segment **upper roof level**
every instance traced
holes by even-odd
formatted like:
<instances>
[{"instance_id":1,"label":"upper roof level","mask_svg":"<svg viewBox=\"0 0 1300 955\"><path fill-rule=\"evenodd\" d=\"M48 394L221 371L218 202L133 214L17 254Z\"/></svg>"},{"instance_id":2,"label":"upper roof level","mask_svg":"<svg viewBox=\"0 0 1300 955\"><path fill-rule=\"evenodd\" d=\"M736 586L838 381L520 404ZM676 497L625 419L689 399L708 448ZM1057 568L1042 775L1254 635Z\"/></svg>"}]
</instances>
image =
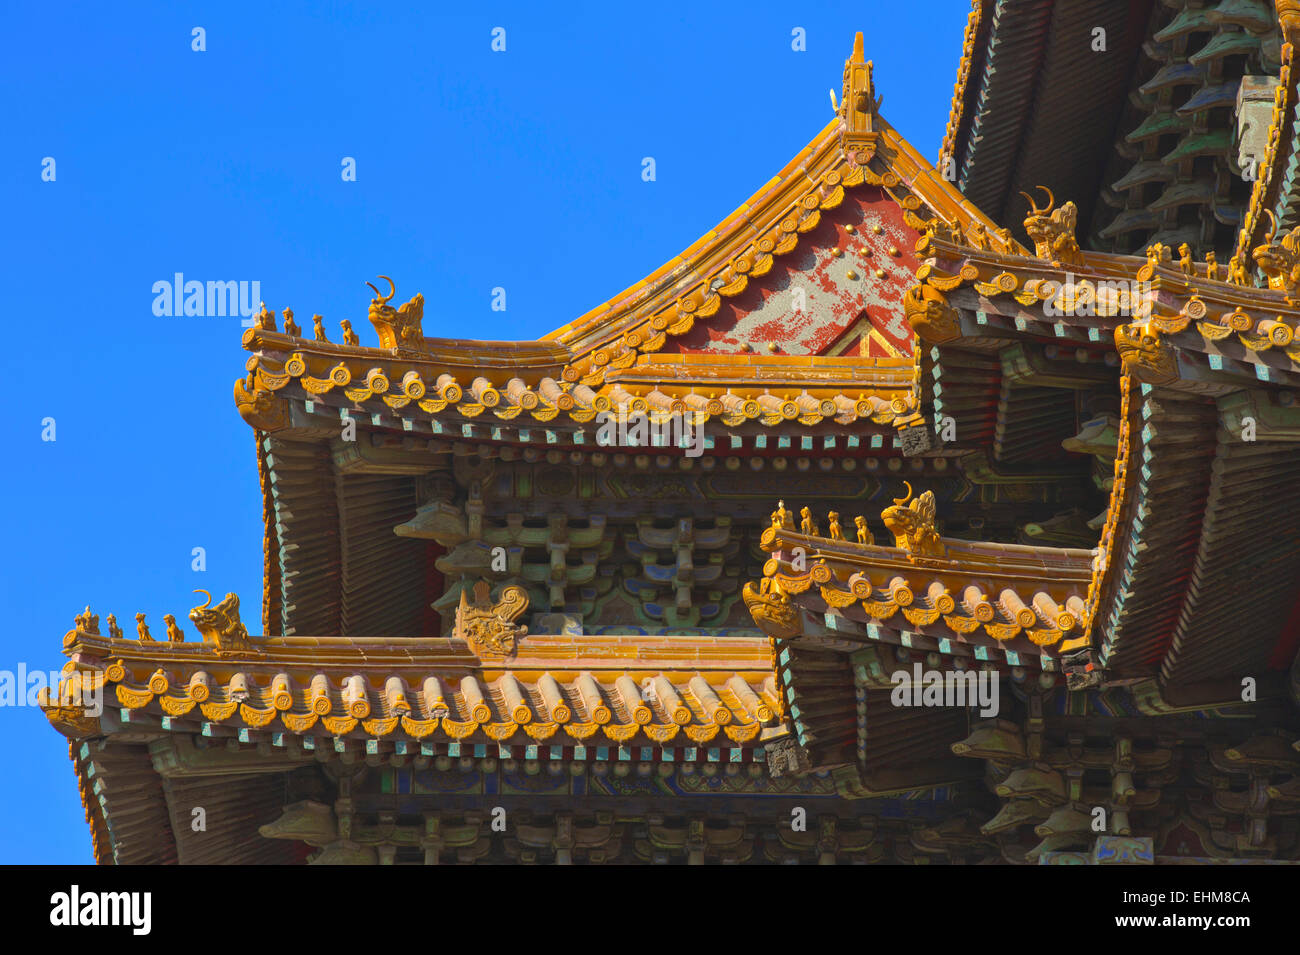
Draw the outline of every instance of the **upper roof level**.
<instances>
[{"instance_id":1,"label":"upper roof level","mask_svg":"<svg viewBox=\"0 0 1300 955\"><path fill-rule=\"evenodd\" d=\"M1294 153L1285 128L1279 138L1270 128L1270 109L1278 81L1291 97L1290 44L1295 39L1294 4L1241 0L1205 3L1180 0L1135 0L1127 4L1099 4L1090 0L973 0L948 131L939 164L952 163L960 189L997 220L1017 219L1020 194L1043 182L1077 201L1082 244L1102 251L1135 252L1156 241L1175 247L1186 241L1198 255L1213 249L1224 260L1234 251L1255 191L1274 165L1273 142L1287 155Z\"/></svg>"}]
</instances>

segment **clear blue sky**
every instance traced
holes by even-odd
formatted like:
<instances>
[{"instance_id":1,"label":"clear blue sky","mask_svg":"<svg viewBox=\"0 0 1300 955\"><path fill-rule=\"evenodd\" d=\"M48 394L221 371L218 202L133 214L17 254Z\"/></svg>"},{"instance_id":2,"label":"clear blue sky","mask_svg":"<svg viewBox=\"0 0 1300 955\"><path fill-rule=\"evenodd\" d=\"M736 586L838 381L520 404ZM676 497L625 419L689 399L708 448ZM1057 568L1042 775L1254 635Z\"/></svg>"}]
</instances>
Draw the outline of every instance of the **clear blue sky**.
<instances>
[{"instance_id":1,"label":"clear blue sky","mask_svg":"<svg viewBox=\"0 0 1300 955\"><path fill-rule=\"evenodd\" d=\"M638 281L714 226L793 157L828 120L855 30L863 31L887 119L933 162L945 129L969 3L964 0L848 3L471 4L468 16L438 4L18 4L8 7L0 40L0 95L7 127L0 153L7 326L3 553L0 670L60 668L61 639L84 604L129 626L142 609L159 635L167 611L185 621L195 587L239 593L251 632L260 632L262 527L252 431L235 412L231 385L243 372L239 318L154 316L152 284L182 271L189 280L257 280L270 308L292 307L305 329L320 311L334 340L344 317L372 344L364 282L383 272L396 278L399 300L424 292L426 336L536 339ZM81 863L93 858L66 745L35 707L0 707L0 862ZM341 181L342 157L356 159L357 182ZM491 311L491 289L507 290L507 312ZM190 570L195 546L207 549L207 572ZM506 28L506 52L491 52L491 31ZM206 52L191 51L193 27L206 30ZM45 417L56 419L56 442L40 440ZM645 156L656 159L657 181L640 178ZM55 182L41 181L43 158L55 158ZM806 52L790 49L795 27L806 30Z\"/></svg>"}]
</instances>

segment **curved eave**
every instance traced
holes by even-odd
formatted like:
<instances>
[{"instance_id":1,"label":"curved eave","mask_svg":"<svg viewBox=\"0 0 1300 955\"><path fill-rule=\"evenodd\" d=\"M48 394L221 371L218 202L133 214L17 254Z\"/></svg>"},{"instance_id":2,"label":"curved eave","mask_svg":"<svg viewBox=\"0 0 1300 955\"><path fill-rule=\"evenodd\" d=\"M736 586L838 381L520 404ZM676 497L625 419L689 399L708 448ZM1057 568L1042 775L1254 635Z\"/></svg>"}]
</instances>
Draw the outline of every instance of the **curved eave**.
<instances>
[{"instance_id":1,"label":"curved eave","mask_svg":"<svg viewBox=\"0 0 1300 955\"><path fill-rule=\"evenodd\" d=\"M295 352L324 361L345 362L355 367L381 365L391 370L400 368L402 373L413 370L427 376L436 376L446 373L463 376L469 373L501 381L516 377L532 383L545 376L559 377L570 358L569 349L553 342L424 338L419 348L382 348L326 342L291 336L279 331L250 328L243 334L242 345L246 350L287 361Z\"/></svg>"},{"instance_id":2,"label":"curved eave","mask_svg":"<svg viewBox=\"0 0 1300 955\"><path fill-rule=\"evenodd\" d=\"M815 427L823 423L847 426L864 419L881 426L908 419L916 410L912 392L914 369L911 360L772 356L649 355L643 362L615 372L600 390L543 376L531 384L512 372L479 367L458 375L435 366L426 369L408 359L382 361L383 353L373 349L325 353L304 348L290 355L283 352L260 352L248 377L235 383L235 401L247 422L270 435L299 424L288 404L340 418L360 417L375 426L437 435L506 427L579 429L605 415L620 419L633 415L688 415L692 424L713 428Z\"/></svg>"},{"instance_id":3,"label":"curved eave","mask_svg":"<svg viewBox=\"0 0 1300 955\"><path fill-rule=\"evenodd\" d=\"M760 603L764 595L783 594L818 620L830 614L845 622L826 625L843 639L880 640L918 647L917 641L927 642L930 650L966 659L1001 660L1005 649L1007 664L1057 652L1058 645L1083 636L1085 601L1096 555L1094 551L942 539L943 556L916 556L899 547L841 541L772 526L764 535L761 546L772 553L762 586L747 588L747 599ZM892 639L884 632L912 634L908 639ZM804 636L827 636L818 626ZM754 616L761 626L765 618L760 612ZM845 516L844 525L852 531L853 523Z\"/></svg>"},{"instance_id":4,"label":"curved eave","mask_svg":"<svg viewBox=\"0 0 1300 955\"><path fill-rule=\"evenodd\" d=\"M153 644L74 631L65 638L65 652L76 655L83 674L110 696L105 732L132 731L137 723L160 732L187 733L203 721L254 734L267 730L310 738L323 730L336 739L458 741L526 746L548 739L555 745L581 745L590 738L648 746L724 746L751 752L762 745L762 729L777 729L783 716L769 640L761 638L524 635L510 658L478 658L460 639L302 637L255 639L249 651L223 652L205 643Z\"/></svg>"},{"instance_id":5,"label":"curved eave","mask_svg":"<svg viewBox=\"0 0 1300 955\"><path fill-rule=\"evenodd\" d=\"M1209 393L1262 383L1300 387L1300 309L1283 290L1236 285L1207 278L1198 262L1196 275L1186 275L1169 263L1154 266L1141 257L1087 252L1080 262L1062 267L1042 259L1004 255L929 238L923 250L929 257L918 271L918 280L940 291L952 305L968 313L981 312L979 323L961 321L958 336L936 344L952 347L1024 336L1112 346L1121 327L1140 327L1146 319L1119 308L1103 314L1094 308L1072 308L1063 290L1067 283L1117 283L1152 297L1150 321L1161 346L1171 353L1179 377Z\"/></svg>"},{"instance_id":6,"label":"curved eave","mask_svg":"<svg viewBox=\"0 0 1300 955\"><path fill-rule=\"evenodd\" d=\"M1300 533L1287 506L1299 478L1294 451L1300 432L1299 309L1284 291L1235 285L1207 278L1199 264L1194 274L1134 257L1088 254L1067 269L1042 260L1001 256L935 239L918 278L946 301L956 315L937 350L1003 349L1018 339L1071 343L1080 348L1115 348L1121 360L1122 403L1113 485L1083 618L1089 622L1086 637L1064 642L1062 650L1095 649L1099 666L1118 680L1160 676L1161 687L1186 699L1226 699L1222 680L1284 669L1300 644L1300 604L1294 583L1300 560ZM1090 308L1071 313L1063 282L1150 283L1150 312L1097 314ZM1263 506L1277 511L1261 525L1256 518Z\"/></svg>"}]
</instances>

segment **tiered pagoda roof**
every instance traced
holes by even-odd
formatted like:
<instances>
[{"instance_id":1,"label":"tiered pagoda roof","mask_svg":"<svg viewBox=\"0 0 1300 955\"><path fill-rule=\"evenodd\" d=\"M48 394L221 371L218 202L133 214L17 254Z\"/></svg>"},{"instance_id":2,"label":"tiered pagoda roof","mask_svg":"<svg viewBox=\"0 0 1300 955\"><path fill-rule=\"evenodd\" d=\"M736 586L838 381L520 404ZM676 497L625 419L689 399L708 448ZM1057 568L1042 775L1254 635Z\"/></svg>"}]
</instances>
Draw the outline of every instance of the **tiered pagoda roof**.
<instances>
[{"instance_id":1,"label":"tiered pagoda roof","mask_svg":"<svg viewBox=\"0 0 1300 955\"><path fill-rule=\"evenodd\" d=\"M1223 261L1239 247L1238 232L1244 226L1256 237L1256 226L1243 214L1252 191L1267 182L1280 154L1293 152L1289 139L1295 112L1289 46L1296 39L1293 4L1240 0L1203 3L1166 0L1103 5L1083 0L973 0L943 156L955 164L958 185L972 201L1000 221L1015 220L1020 194L1043 182L1077 201L1081 235L1089 248L1133 253L1156 241L1175 248L1186 241L1198 255L1213 249ZM1278 77L1291 105L1282 102L1285 130L1267 131ZM1079 78L1088 77L1088 95L1079 96Z\"/></svg>"},{"instance_id":2,"label":"tiered pagoda roof","mask_svg":"<svg viewBox=\"0 0 1300 955\"><path fill-rule=\"evenodd\" d=\"M1151 4L1109 24L1113 66L1080 124L1059 107L1088 19L1068 0L1006 5L974 2L944 156L956 159L963 188L999 212L990 220L883 121L859 34L835 119L781 173L706 236L642 282L536 343L425 338L421 295L396 309L377 288L368 313L380 344L365 347L347 322L339 345L265 309L243 339L250 356L234 399L256 434L266 522L262 637L248 637L234 595L190 613L204 642L131 640L87 611L63 642L73 671L111 691L103 717L84 718L64 699L49 701L48 717L70 739L101 861L271 860L360 862L498 858L563 861L800 859L1082 861L1094 804L1115 821L1093 853L1292 859L1300 852L1295 711L1300 633L1300 523L1295 507L1300 378L1300 235L1269 231L1218 264L1154 244L1143 256L1081 250L1078 224L1096 221L1102 146L1141 49L1167 58L1171 76L1198 29L1166 26L1151 46ZM999 717L980 720L961 707L902 708L890 697L897 670L911 666L1004 681L1010 701ZM215 776L258 807L217 843L176 824L178 794ZM700 809L721 790L737 797L797 792L828 805L818 840L792 836L770 809ZM1249 237L1265 210L1286 220L1289 110L1252 196L1235 197ZM549 812L496 847L475 807L496 789L545 793ZM704 428L700 456L672 438L607 448L600 427L642 417ZM1023 246L1002 226L1012 189L1041 178L1086 198L1029 208ZM1264 33L1219 5L1217 43L1254 42ZM569 810L595 791L631 800L577 823ZM1196 76L1219 81L1242 66L1197 47ZM1094 162L1056 160L1065 132ZM1132 101L1167 114L1169 99L1153 87ZM141 834L163 820L173 840L151 849ZM283 776L284 799L266 794L267 773ZM1193 133L1223 123L1194 109ZM1278 51L1287 85L1291 44Z\"/></svg>"}]
</instances>

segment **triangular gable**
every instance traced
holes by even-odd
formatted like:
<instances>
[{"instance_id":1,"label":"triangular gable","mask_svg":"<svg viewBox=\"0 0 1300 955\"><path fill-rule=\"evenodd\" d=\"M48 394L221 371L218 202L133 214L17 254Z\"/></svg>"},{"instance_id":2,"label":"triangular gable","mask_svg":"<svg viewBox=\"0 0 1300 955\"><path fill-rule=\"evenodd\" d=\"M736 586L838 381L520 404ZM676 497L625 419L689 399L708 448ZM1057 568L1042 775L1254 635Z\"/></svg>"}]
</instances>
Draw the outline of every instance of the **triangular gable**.
<instances>
[{"instance_id":1,"label":"triangular gable","mask_svg":"<svg viewBox=\"0 0 1300 955\"><path fill-rule=\"evenodd\" d=\"M775 177L710 232L645 279L543 339L567 345L575 356L563 375L568 381L600 386L608 369L628 368L642 355L664 352L709 353L747 352L816 355L910 356L912 333L902 316L901 297L915 281L915 237L934 221L960 230L995 249L1022 252L1021 247L971 204L877 113L869 63L862 59L860 33L853 56L846 63L843 103L837 116Z\"/></svg>"}]
</instances>

